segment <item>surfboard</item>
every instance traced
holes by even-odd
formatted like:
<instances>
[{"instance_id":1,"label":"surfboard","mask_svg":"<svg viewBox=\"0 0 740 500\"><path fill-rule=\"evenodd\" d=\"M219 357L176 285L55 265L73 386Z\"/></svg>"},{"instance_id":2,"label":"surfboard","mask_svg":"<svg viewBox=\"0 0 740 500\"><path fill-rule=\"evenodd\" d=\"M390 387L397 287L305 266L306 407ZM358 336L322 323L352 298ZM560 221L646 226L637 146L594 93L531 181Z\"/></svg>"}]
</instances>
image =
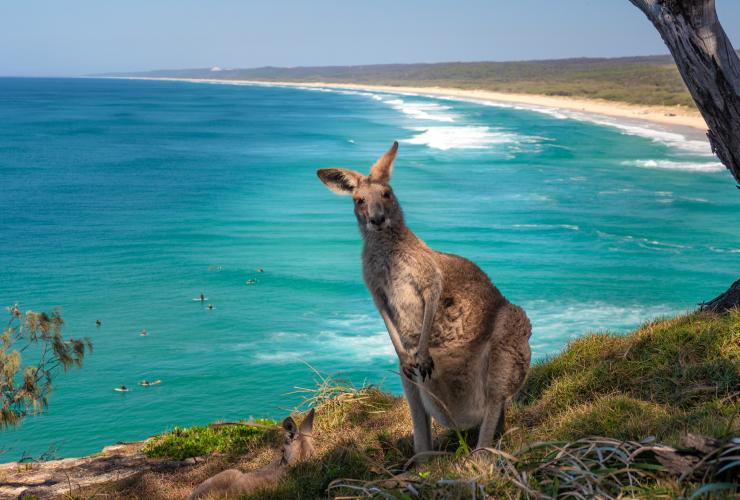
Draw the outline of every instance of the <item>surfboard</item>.
<instances>
[{"instance_id":1,"label":"surfboard","mask_svg":"<svg viewBox=\"0 0 740 500\"><path fill-rule=\"evenodd\" d=\"M130 392L130 389L125 389L117 388L112 389L117 392Z\"/></svg>"}]
</instances>

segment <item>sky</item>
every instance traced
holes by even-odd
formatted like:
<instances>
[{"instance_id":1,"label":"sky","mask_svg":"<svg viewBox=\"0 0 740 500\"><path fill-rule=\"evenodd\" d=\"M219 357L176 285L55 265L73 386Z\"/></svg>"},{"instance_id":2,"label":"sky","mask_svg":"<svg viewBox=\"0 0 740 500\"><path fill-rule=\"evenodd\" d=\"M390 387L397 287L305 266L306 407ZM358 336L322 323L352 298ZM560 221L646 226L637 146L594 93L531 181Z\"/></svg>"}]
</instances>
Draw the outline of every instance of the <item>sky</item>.
<instances>
[{"instance_id":1,"label":"sky","mask_svg":"<svg viewBox=\"0 0 740 500\"><path fill-rule=\"evenodd\" d=\"M81 0L0 0L0 76L64 76L116 71L212 67L243 68L266 66L307 66L459 61L490 61L663 54L668 52L661 39L644 15L627 0L375 0L362 2L355 0ZM736 49L740 44L740 0L716 0L721 21Z\"/></svg>"}]
</instances>

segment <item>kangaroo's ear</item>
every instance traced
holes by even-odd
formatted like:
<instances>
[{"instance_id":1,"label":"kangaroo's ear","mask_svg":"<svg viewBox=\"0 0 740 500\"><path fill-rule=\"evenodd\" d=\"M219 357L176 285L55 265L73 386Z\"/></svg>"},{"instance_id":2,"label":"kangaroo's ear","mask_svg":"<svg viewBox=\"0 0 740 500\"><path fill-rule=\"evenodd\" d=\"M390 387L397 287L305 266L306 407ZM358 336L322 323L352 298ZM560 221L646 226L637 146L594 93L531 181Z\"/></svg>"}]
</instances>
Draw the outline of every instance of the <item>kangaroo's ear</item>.
<instances>
[{"instance_id":1,"label":"kangaroo's ear","mask_svg":"<svg viewBox=\"0 0 740 500\"><path fill-rule=\"evenodd\" d=\"M300 434L311 434L312 431L315 412L315 409L312 408L302 422L300 426Z\"/></svg>"},{"instance_id":2,"label":"kangaroo's ear","mask_svg":"<svg viewBox=\"0 0 740 500\"><path fill-rule=\"evenodd\" d=\"M326 168L317 170L317 174L320 179L330 190L342 195L350 194L356 188L363 176L358 172L346 169L338 168Z\"/></svg>"},{"instance_id":3,"label":"kangaroo's ear","mask_svg":"<svg viewBox=\"0 0 740 500\"><path fill-rule=\"evenodd\" d=\"M298 428L295 422L292 417L288 416L283 420L282 425L283 429L285 433L290 439L294 439L298 432Z\"/></svg>"},{"instance_id":4,"label":"kangaroo's ear","mask_svg":"<svg viewBox=\"0 0 740 500\"><path fill-rule=\"evenodd\" d=\"M395 140L390 149L380 157L377 161L371 168L369 176L372 181L379 182L387 184L390 180L392 172L393 163L395 159L398 148L398 142Z\"/></svg>"}]
</instances>

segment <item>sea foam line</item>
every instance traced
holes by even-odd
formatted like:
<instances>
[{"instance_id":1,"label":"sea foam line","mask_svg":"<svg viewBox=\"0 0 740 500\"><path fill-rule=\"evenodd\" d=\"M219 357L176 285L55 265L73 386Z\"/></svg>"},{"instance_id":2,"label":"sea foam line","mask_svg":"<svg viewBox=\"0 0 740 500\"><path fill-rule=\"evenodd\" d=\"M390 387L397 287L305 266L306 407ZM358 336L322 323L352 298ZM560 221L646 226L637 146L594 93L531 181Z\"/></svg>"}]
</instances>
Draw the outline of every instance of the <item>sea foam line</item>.
<instances>
[{"instance_id":1,"label":"sea foam line","mask_svg":"<svg viewBox=\"0 0 740 500\"><path fill-rule=\"evenodd\" d=\"M720 172L726 169L720 162L687 162L667 160L651 160L632 160L620 162L623 166L633 166L643 168L647 168L673 170L697 172Z\"/></svg>"},{"instance_id":2,"label":"sea foam line","mask_svg":"<svg viewBox=\"0 0 740 500\"><path fill-rule=\"evenodd\" d=\"M509 103L498 101L457 96L445 96L388 89L380 91L368 88L346 89L341 87L323 86L310 86L298 83L282 82L228 81L211 79L173 78L156 78L158 80L184 81L198 83L293 88L308 90L368 96L375 100L382 101L386 100L385 95L420 97L442 101L465 102L479 105L530 111L548 115L558 119L569 119L588 122L621 130L624 134L644 137L676 149L707 157L713 156L709 142L702 140L689 139L686 135L648 126L625 122L605 117L596 113L588 113L568 110L563 108L555 108L517 103ZM155 78L137 77L117 77L121 79L138 79L151 80Z\"/></svg>"}]
</instances>

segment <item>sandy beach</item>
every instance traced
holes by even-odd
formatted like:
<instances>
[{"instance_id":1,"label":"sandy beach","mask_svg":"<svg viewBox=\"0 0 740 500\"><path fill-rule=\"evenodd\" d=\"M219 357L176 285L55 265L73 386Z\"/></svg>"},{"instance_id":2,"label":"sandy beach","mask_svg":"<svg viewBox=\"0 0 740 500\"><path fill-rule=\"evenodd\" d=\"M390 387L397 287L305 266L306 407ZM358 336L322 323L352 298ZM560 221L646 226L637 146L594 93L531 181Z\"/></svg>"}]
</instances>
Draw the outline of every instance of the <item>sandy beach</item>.
<instances>
[{"instance_id":1,"label":"sandy beach","mask_svg":"<svg viewBox=\"0 0 740 500\"><path fill-rule=\"evenodd\" d=\"M296 82L241 80L175 78L130 77L134 79L167 80L221 83L302 87L337 88L343 89L376 91L396 93L418 94L523 106L533 108L544 108L596 115L635 121L642 121L672 127L691 128L698 132L705 132L707 128L705 121L697 110L680 107L638 105L614 101L531 94L502 93L483 90L436 87L391 86L379 85L319 82Z\"/></svg>"}]
</instances>

